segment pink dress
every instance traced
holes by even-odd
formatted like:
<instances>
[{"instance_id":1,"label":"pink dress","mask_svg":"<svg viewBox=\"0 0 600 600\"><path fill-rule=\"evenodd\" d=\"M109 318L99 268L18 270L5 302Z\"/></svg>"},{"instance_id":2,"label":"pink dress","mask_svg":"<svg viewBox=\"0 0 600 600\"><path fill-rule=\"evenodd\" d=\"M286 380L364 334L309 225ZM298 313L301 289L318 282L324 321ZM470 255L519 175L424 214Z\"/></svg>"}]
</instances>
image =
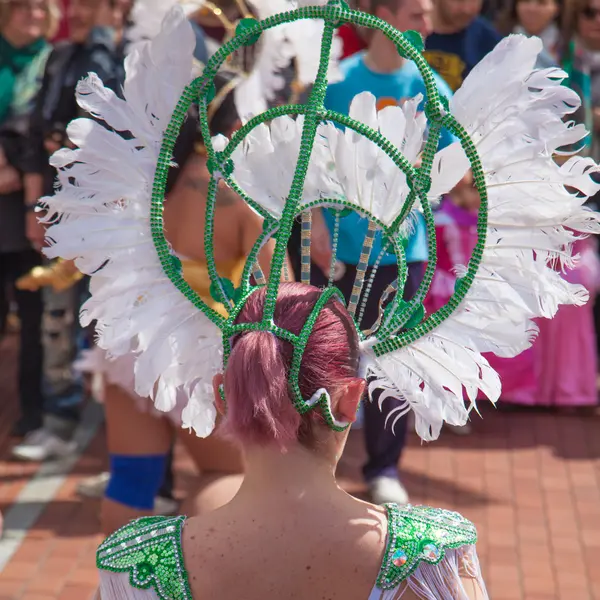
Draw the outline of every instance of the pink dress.
<instances>
[{"instance_id":1,"label":"pink dress","mask_svg":"<svg viewBox=\"0 0 600 600\"><path fill-rule=\"evenodd\" d=\"M539 337L535 345L538 388L535 404L547 406L595 406L598 402L597 377L597 351L593 310L594 297L597 291L600 277L600 267L594 239L589 238L575 242L575 251L580 254L580 261L576 268L568 271L563 275L567 281L584 285L590 293L590 301L584 306L562 306L553 320L538 320L540 331Z\"/></svg>"},{"instance_id":2,"label":"pink dress","mask_svg":"<svg viewBox=\"0 0 600 600\"><path fill-rule=\"evenodd\" d=\"M593 304L592 300L584 307L562 306L554 320L539 319L540 334L534 346L517 357L508 359L485 355L489 362L502 378L502 401L524 405L558 405L577 406L597 404L596 377L596 346L592 308ZM477 240L477 214L458 207L446 197L436 215L437 269L424 305L430 314L445 304L453 292L456 279L454 268L458 265L466 265ZM600 270L593 240L578 241L576 249L582 256L579 266L564 275L568 281L582 283L593 294L597 288Z\"/></svg>"}]
</instances>

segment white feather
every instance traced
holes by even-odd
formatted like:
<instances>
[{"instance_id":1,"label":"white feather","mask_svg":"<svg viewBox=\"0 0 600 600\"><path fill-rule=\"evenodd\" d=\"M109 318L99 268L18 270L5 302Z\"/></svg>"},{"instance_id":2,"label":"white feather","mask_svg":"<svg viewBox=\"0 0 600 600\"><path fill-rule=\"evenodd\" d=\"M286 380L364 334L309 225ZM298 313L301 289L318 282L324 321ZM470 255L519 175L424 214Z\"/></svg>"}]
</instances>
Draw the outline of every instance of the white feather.
<instances>
[{"instance_id":1,"label":"white feather","mask_svg":"<svg viewBox=\"0 0 600 600\"><path fill-rule=\"evenodd\" d=\"M204 4L203 0L193 0L189 2L181 0L135 0L130 17L133 24L127 32L128 53L138 50L141 45L148 41L153 39L160 33L162 24L166 16L175 6L179 5L187 15L201 8Z\"/></svg>"},{"instance_id":2,"label":"white feather","mask_svg":"<svg viewBox=\"0 0 600 600\"><path fill-rule=\"evenodd\" d=\"M583 128L574 128L563 118L577 107L577 96L560 84L565 74L558 70L532 71L542 42L534 38L511 36L502 42L469 75L451 102L451 111L475 142L481 158L488 187L489 213L487 237L483 258L473 285L458 309L435 330L409 346L377 358L368 349L371 371L377 379L370 385L383 387L389 395L401 397L417 414L416 427L422 439L431 440L437 438L443 421L459 425L466 423L468 413L463 404L464 391L473 403L478 389L494 402L500 395L500 382L481 353L492 352L499 356L512 357L529 347L537 335L536 317L553 318L560 305L582 305L590 296L583 286L570 284L560 276L561 266L574 266L571 243L579 237L600 232L600 217L583 206L586 199L600 189L590 175L598 176L600 169L591 159L575 157L559 167L553 159L556 149L585 135ZM439 181L441 161L448 159L457 164L459 173L464 172L464 164L454 144L438 154L432 174L432 189L441 194L449 190L450 179L444 182ZM467 355L456 349L465 347Z\"/></svg>"},{"instance_id":3,"label":"white feather","mask_svg":"<svg viewBox=\"0 0 600 600\"><path fill-rule=\"evenodd\" d=\"M124 87L125 101L120 100L93 75L79 85L78 94L81 105L109 127L88 119L78 119L69 126L68 133L78 149L59 151L51 161L59 170L60 188L56 195L45 199L50 208L49 213L61 215L49 228L47 256L74 259L79 269L91 276L90 297L82 309L81 320L85 324L97 321L98 345L114 357L135 353L135 389L141 396L150 396L160 410L172 410L178 393L185 389L189 396L183 425L194 427L199 435L208 435L214 424L211 394L199 393L207 390L221 358L219 330L178 291L164 273L153 244L149 223L151 191L161 141L179 97L191 78L194 37L190 26L180 8L174 8L165 16L163 28L153 40L139 45L126 61L127 78ZM128 131L135 137L128 140L117 132ZM192 390L190 381L197 382Z\"/></svg>"},{"instance_id":4,"label":"white feather","mask_svg":"<svg viewBox=\"0 0 600 600\"><path fill-rule=\"evenodd\" d=\"M391 224L402 209L409 192L405 175L376 144L349 129L342 130L329 123L319 126L312 152L303 192L302 205L321 199L344 199L368 211L385 224ZM242 144L233 152L234 178L246 193L275 217L280 217L289 193L299 153L303 122L303 118L280 117L272 121L270 125L262 124L249 133ZM402 150L410 163L415 164L423 145L426 123L424 115L415 115L421 96L409 101L401 107L388 107L378 113L374 96L366 91L356 96L350 105L350 117L366 124L386 137L398 150ZM442 185L453 180L455 168L461 161L447 159L448 168L440 169ZM228 140L219 135L214 141L222 150Z\"/></svg>"}]
</instances>

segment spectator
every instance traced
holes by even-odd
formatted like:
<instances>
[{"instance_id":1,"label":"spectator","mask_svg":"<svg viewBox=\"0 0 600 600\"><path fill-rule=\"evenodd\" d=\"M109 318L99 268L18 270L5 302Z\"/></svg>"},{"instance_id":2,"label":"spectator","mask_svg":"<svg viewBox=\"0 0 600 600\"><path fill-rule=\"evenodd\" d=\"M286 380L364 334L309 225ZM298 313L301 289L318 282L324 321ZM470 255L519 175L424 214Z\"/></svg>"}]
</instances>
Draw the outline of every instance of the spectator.
<instances>
[{"instance_id":1,"label":"spectator","mask_svg":"<svg viewBox=\"0 0 600 600\"><path fill-rule=\"evenodd\" d=\"M327 108L348 115L350 103L357 94L366 91L371 92L377 99L379 108L399 103L426 92L423 79L415 64L400 57L391 41L378 31L371 37L368 50L355 55L341 62L343 80L328 87L326 99ZM398 478L397 466L405 443L406 419L401 419L393 432L385 427L386 416L397 404L387 399L382 412L375 402L364 404L364 427L368 457L368 461L363 470L375 502L407 502L407 495ZM383 19L400 30L418 30L425 38L431 31L432 4L430 0L372 0L369 12ZM336 258L344 264L345 274L335 283L347 297L351 295L368 223L355 212L340 220L339 239ZM428 257L425 224L418 219L406 251L409 273L406 289L407 297L412 297L420 282L424 264ZM375 299L380 297L384 289L397 278L396 257L386 251L377 270L361 324L362 329L371 326L378 317L378 307ZM327 244L320 242L319 219L314 219L313 258L326 271L330 258L324 250L324 256L319 257L319 247L328 247L330 234L326 232ZM370 257L371 266L382 250L381 236L377 235ZM442 79L438 77L438 85L442 93L449 96L451 92ZM324 213L331 232L334 227L334 216L328 211ZM446 145L453 140L452 136L444 129L442 143ZM366 276L367 281L372 269L368 269Z\"/></svg>"},{"instance_id":2,"label":"spectator","mask_svg":"<svg viewBox=\"0 0 600 600\"><path fill-rule=\"evenodd\" d=\"M363 27L359 27L350 23L345 23L337 29L337 34L342 43L342 49L340 59L344 59L368 48L368 44L373 30ZM363 11L368 13L370 11L369 0L359 0L356 2L350 2L350 7L354 9Z\"/></svg>"},{"instance_id":3,"label":"spectator","mask_svg":"<svg viewBox=\"0 0 600 600\"><path fill-rule=\"evenodd\" d=\"M563 21L563 43L562 66L569 75L569 86L578 92L583 102L574 116L575 120L586 125L587 130L594 132L585 139L585 147L581 149L597 161L600 157L600 2L593 0L579 0L566 3ZM600 352L600 300L597 299L594 309L595 314L597 351ZM600 205L598 195L590 200L590 205L597 210Z\"/></svg>"},{"instance_id":4,"label":"spectator","mask_svg":"<svg viewBox=\"0 0 600 600\"><path fill-rule=\"evenodd\" d=\"M569 74L569 85L578 92L583 103L575 116L578 121L584 123L593 134L588 137L586 151L596 160L600 159L600 0L575 0L567 5L567 10L565 14L563 38L564 42L564 50L562 58L563 67Z\"/></svg>"},{"instance_id":5,"label":"spectator","mask_svg":"<svg viewBox=\"0 0 600 600\"><path fill-rule=\"evenodd\" d=\"M343 24L338 30L338 35L342 42L342 51L341 58L343 59L353 55L360 51L364 50L368 47L367 34L361 29L351 24Z\"/></svg>"},{"instance_id":6,"label":"spectator","mask_svg":"<svg viewBox=\"0 0 600 600\"><path fill-rule=\"evenodd\" d=\"M537 68L544 68L556 66L559 61L561 2L557 0L514 0L497 22L499 31L505 35L512 33L523 34L529 36L537 36L541 38L545 48L538 58Z\"/></svg>"},{"instance_id":7,"label":"spectator","mask_svg":"<svg viewBox=\"0 0 600 600\"><path fill-rule=\"evenodd\" d=\"M510 0L483 0L483 5L481 11L481 15L487 19L491 22L495 22L506 10L507 5L510 3Z\"/></svg>"},{"instance_id":8,"label":"spectator","mask_svg":"<svg viewBox=\"0 0 600 600\"><path fill-rule=\"evenodd\" d=\"M437 257L436 269L425 305L428 314L432 314L443 307L454 293L457 279L456 270L457 265L466 265L471 257L478 239L477 224L480 207L480 198L475 188L463 186L461 190L455 190L453 194L443 198L435 216L436 227ZM485 355L494 370L499 373L502 383L502 399L515 404L532 405L536 402L537 385L535 355L538 344L513 358L502 358L490 353ZM450 429L455 433L462 433L459 428Z\"/></svg>"},{"instance_id":9,"label":"spectator","mask_svg":"<svg viewBox=\"0 0 600 600\"><path fill-rule=\"evenodd\" d=\"M443 77L453 91L457 90L471 70L485 55L492 50L501 38L499 34L487 20L480 16L482 5L482 0L434 0L433 25L433 33L427 38L425 56L430 65Z\"/></svg>"},{"instance_id":10,"label":"spectator","mask_svg":"<svg viewBox=\"0 0 600 600\"><path fill-rule=\"evenodd\" d=\"M118 0L70 0L68 12L69 41L58 43L48 58L32 121L30 163L26 176L26 203L32 205L41 197L53 193L55 173L48 161L50 155L62 147L69 145L66 133L67 124L82 113L75 101L75 88L79 80L93 71L109 86L117 89L122 72L120 44L122 36L123 18ZM71 452L75 444L70 440L78 422L82 391L71 367L76 354L77 318L81 288L75 287L57 294L47 287L44 339L46 354L45 373L49 389L49 396L46 403L44 427L30 433L21 444L13 448L13 456L27 460L42 460ZM30 213L27 232L31 242L38 248L44 243L44 227L38 223L35 213Z\"/></svg>"},{"instance_id":11,"label":"spectator","mask_svg":"<svg viewBox=\"0 0 600 600\"><path fill-rule=\"evenodd\" d=\"M41 254L33 249L26 235L26 220L31 219L30 206L25 204L25 182L23 174L28 168L27 152L29 124L45 63L51 49L45 40L53 35L57 14L56 7L48 0L1 0L0 5L0 291L3 298L2 318L6 315L8 303L4 295L9 287L14 289L14 281L42 262ZM42 389L42 363L41 326L43 307L41 292L13 291L21 324L18 377L21 416L13 430L13 435L22 436L39 428L42 423L43 402Z\"/></svg>"}]
</instances>

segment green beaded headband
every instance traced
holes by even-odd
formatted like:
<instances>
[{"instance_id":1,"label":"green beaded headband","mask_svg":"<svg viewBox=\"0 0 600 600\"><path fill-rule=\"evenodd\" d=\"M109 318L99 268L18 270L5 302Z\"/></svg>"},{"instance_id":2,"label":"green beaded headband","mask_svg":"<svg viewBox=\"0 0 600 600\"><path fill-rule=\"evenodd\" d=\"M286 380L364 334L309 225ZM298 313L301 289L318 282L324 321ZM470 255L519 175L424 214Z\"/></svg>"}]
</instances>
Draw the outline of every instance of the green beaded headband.
<instances>
[{"instance_id":1,"label":"green beaded headband","mask_svg":"<svg viewBox=\"0 0 600 600\"><path fill-rule=\"evenodd\" d=\"M151 221L152 236L164 271L176 287L222 331L225 363L231 350L230 339L236 334L247 330L267 331L291 343L294 349L290 380L290 386L295 406L302 415L319 404L327 421L333 429L342 430L348 425L336 421L331 411L329 395L322 389L309 401L301 397L298 380L302 354L320 310L333 295L343 298L330 282L299 336L274 325L273 317L287 245L295 217L302 215L303 240L310 239L310 207L325 206L336 211L338 220L350 210L357 210L370 219L369 230L357 276L349 308L354 318L357 303L362 291L373 236L377 228L382 231L388 247L393 248L398 259L398 280L387 292L384 299L395 291L391 306L381 316L375 338L372 332L359 332L360 339L369 345L377 357L404 347L436 328L456 309L470 288L481 259L486 236L487 212L486 189L482 167L475 146L463 128L448 111L448 101L439 93L431 70L422 55L423 43L419 34L410 31L403 34L376 17L350 9L343 1L333 0L323 7L311 6L283 13L261 21L249 18L240 21L234 37L216 52L208 62L202 76L193 81L184 91L165 133L156 170L152 196ZM420 168L413 167L393 144L377 131L347 116L325 109L324 100L327 83L327 70L334 30L345 22L382 31L395 44L401 56L414 61L423 77L427 92L425 112L430 124ZM256 116L239 129L222 151L217 151L212 143L208 123L209 105L214 96L214 76L230 54L241 47L255 44L266 29L299 19L322 19L325 23L322 41L320 67L307 104L279 106ZM405 173L410 192L401 211L389 226L345 199L318 201L301 207L301 198L318 127L324 121L333 121L372 141ZM444 307L425 318L423 302L432 280L436 264L436 246L433 215L427 195L431 182L430 173L443 126L457 136L470 162L481 201L478 226L478 241L466 273L460 280L453 295ZM210 293L230 311L226 319L208 306L183 278L180 262L172 253L163 231L162 207L168 171L177 135L190 105L199 102L201 131L206 143L209 170L211 174L206 211L205 250L212 284ZM299 157L290 190L280 219L276 219L254 199L249 197L235 181L232 153L254 128L284 115L304 117ZM222 179L265 219L263 232L248 257L240 288L236 290L231 282L219 277L213 255L213 227L218 179ZM427 226L430 259L422 282L413 299L407 303L399 299L406 280L407 270L404 248L406 237L401 228L418 200ZM262 322L234 324L249 295L256 289L249 283L252 274L257 282L268 286ZM256 261L260 248L272 236L277 240L268 281L263 276ZM310 282L310 243L302 243L302 282Z\"/></svg>"}]
</instances>

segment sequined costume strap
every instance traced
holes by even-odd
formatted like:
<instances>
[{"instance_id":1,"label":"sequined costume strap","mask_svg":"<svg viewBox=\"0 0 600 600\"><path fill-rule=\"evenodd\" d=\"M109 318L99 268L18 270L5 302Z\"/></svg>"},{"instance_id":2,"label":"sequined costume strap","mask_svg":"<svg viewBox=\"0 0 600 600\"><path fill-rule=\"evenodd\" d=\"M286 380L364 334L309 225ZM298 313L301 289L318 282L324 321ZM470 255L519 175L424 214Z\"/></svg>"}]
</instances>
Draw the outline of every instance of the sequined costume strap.
<instances>
[{"instance_id":1,"label":"sequined costume strap","mask_svg":"<svg viewBox=\"0 0 600 600\"><path fill-rule=\"evenodd\" d=\"M408 506L400 508L394 504L388 504L388 536L385 554L377 581L377 588L382 591L395 589L412 575L422 563L436 565L441 562L448 550L474 545L477 540L476 526L456 512L422 506Z\"/></svg>"},{"instance_id":2,"label":"sequined costume strap","mask_svg":"<svg viewBox=\"0 0 600 600\"><path fill-rule=\"evenodd\" d=\"M129 573L129 586L138 590L153 590L160 600L193 600L184 565L181 540L185 517L177 517L146 517L135 520L115 532L102 543L97 552L97 566L101 571L113 573ZM101 576L101 596L104 600L104 593Z\"/></svg>"}]
</instances>

